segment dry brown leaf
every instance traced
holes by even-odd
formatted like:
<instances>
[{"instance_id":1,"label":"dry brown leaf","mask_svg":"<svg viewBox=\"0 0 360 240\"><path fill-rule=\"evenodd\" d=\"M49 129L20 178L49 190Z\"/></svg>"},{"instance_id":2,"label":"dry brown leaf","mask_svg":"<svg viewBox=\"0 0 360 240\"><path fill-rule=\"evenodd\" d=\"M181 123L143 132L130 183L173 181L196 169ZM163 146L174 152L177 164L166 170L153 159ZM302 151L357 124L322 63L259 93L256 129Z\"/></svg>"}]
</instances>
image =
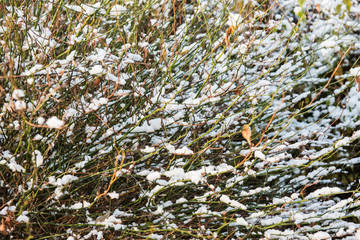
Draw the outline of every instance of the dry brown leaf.
<instances>
[{"instance_id":1,"label":"dry brown leaf","mask_svg":"<svg viewBox=\"0 0 360 240\"><path fill-rule=\"evenodd\" d=\"M6 227L4 223L4 219L2 219L1 222L0 229L0 233L3 235L8 235L9 233L7 231Z\"/></svg>"},{"instance_id":2,"label":"dry brown leaf","mask_svg":"<svg viewBox=\"0 0 360 240\"><path fill-rule=\"evenodd\" d=\"M97 78L93 83L93 87L95 87L99 86L100 82L100 78Z\"/></svg>"},{"instance_id":3,"label":"dry brown leaf","mask_svg":"<svg viewBox=\"0 0 360 240\"><path fill-rule=\"evenodd\" d=\"M232 34L234 31L234 27L232 26L228 28L226 32L226 36L227 34L228 36Z\"/></svg>"},{"instance_id":4,"label":"dry brown leaf","mask_svg":"<svg viewBox=\"0 0 360 240\"><path fill-rule=\"evenodd\" d=\"M355 81L358 85L358 91L360 91L360 77L358 76L356 76L355 79Z\"/></svg>"},{"instance_id":5,"label":"dry brown leaf","mask_svg":"<svg viewBox=\"0 0 360 240\"><path fill-rule=\"evenodd\" d=\"M245 86L241 85L239 86L235 89L234 89L230 91L237 95L241 95L242 91L243 93L244 87Z\"/></svg>"},{"instance_id":6,"label":"dry brown leaf","mask_svg":"<svg viewBox=\"0 0 360 240\"><path fill-rule=\"evenodd\" d=\"M249 125L247 124L245 125L244 126L242 131L242 135L247 141L251 148L252 145L251 140L251 130Z\"/></svg>"},{"instance_id":7,"label":"dry brown leaf","mask_svg":"<svg viewBox=\"0 0 360 240\"><path fill-rule=\"evenodd\" d=\"M242 89L236 89L232 91L235 93L233 94L240 95L241 95L242 91Z\"/></svg>"},{"instance_id":8,"label":"dry brown leaf","mask_svg":"<svg viewBox=\"0 0 360 240\"><path fill-rule=\"evenodd\" d=\"M1 220L0 231L1 234L4 235L9 235L15 228L18 223L15 219L14 213L9 211L7 214L7 216Z\"/></svg>"},{"instance_id":9,"label":"dry brown leaf","mask_svg":"<svg viewBox=\"0 0 360 240\"><path fill-rule=\"evenodd\" d=\"M228 49L229 47L228 35L225 36L225 42Z\"/></svg>"},{"instance_id":10,"label":"dry brown leaf","mask_svg":"<svg viewBox=\"0 0 360 240\"><path fill-rule=\"evenodd\" d=\"M228 49L229 47L229 37L234 31L234 27L229 27L226 32L225 38L225 42Z\"/></svg>"},{"instance_id":11,"label":"dry brown leaf","mask_svg":"<svg viewBox=\"0 0 360 240\"><path fill-rule=\"evenodd\" d=\"M341 67L339 67L336 69L335 76L339 76L343 75L343 68Z\"/></svg>"}]
</instances>

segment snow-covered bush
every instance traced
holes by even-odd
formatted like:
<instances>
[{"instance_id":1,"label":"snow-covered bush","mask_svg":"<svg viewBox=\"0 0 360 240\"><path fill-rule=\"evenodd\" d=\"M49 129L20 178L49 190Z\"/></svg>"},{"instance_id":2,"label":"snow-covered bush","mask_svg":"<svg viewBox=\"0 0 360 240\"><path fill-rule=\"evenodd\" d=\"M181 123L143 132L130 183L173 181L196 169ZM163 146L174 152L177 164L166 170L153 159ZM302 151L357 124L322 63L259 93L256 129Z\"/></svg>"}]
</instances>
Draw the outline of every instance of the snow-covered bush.
<instances>
[{"instance_id":1,"label":"snow-covered bush","mask_svg":"<svg viewBox=\"0 0 360 240\"><path fill-rule=\"evenodd\" d=\"M10 2L0 9L0 95L0 158L1 234L20 238L34 237L66 239L112 238L187 239L240 239L302 239L359 238L359 176L360 100L359 85L360 28L359 19L360 5L357 1L321 0L297 1L293 0L263 1L160 0L79 2L65 1ZM243 137L245 124L251 128L251 143Z\"/></svg>"}]
</instances>

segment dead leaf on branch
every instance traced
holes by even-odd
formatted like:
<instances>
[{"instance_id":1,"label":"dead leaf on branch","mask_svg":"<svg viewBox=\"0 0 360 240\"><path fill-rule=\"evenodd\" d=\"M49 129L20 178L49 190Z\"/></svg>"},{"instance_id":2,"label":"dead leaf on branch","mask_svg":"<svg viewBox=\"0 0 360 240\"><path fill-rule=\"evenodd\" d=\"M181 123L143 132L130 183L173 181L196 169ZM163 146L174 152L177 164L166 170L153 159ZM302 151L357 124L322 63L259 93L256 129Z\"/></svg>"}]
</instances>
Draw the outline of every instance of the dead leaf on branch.
<instances>
[{"instance_id":1,"label":"dead leaf on branch","mask_svg":"<svg viewBox=\"0 0 360 240\"><path fill-rule=\"evenodd\" d=\"M251 130L249 125L247 124L245 125L244 126L242 131L242 135L247 141L250 146L251 147L252 147L251 138Z\"/></svg>"},{"instance_id":2,"label":"dead leaf on branch","mask_svg":"<svg viewBox=\"0 0 360 240\"><path fill-rule=\"evenodd\" d=\"M358 76L356 76L355 79L355 81L358 85L358 91L360 91L360 77Z\"/></svg>"},{"instance_id":3,"label":"dead leaf on branch","mask_svg":"<svg viewBox=\"0 0 360 240\"><path fill-rule=\"evenodd\" d=\"M0 233L3 235L9 235L15 228L15 227L18 223L15 218L14 213L10 211L8 211L7 216L1 219L0 229Z\"/></svg>"},{"instance_id":4,"label":"dead leaf on branch","mask_svg":"<svg viewBox=\"0 0 360 240\"><path fill-rule=\"evenodd\" d=\"M228 49L229 47L229 37L234 31L234 27L229 27L226 32L225 38L225 42Z\"/></svg>"}]
</instances>

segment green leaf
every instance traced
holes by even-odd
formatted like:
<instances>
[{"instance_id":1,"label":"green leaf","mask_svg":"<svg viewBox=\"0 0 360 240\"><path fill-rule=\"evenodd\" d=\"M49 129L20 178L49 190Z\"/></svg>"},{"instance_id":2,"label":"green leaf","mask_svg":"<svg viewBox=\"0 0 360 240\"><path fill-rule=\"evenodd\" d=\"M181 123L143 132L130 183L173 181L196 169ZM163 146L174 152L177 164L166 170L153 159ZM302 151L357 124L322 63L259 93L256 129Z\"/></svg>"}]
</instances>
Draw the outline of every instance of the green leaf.
<instances>
[{"instance_id":1,"label":"green leaf","mask_svg":"<svg viewBox=\"0 0 360 240\"><path fill-rule=\"evenodd\" d=\"M304 13L302 12L303 11L299 12L296 14L300 19L304 17Z\"/></svg>"},{"instance_id":2,"label":"green leaf","mask_svg":"<svg viewBox=\"0 0 360 240\"><path fill-rule=\"evenodd\" d=\"M348 12L349 12L352 5L351 2L351 0L343 0L343 2L346 6Z\"/></svg>"},{"instance_id":3,"label":"green leaf","mask_svg":"<svg viewBox=\"0 0 360 240\"><path fill-rule=\"evenodd\" d=\"M301 8L303 6L306 0L298 0L298 2Z\"/></svg>"},{"instance_id":4,"label":"green leaf","mask_svg":"<svg viewBox=\"0 0 360 240\"><path fill-rule=\"evenodd\" d=\"M341 4L339 4L337 5L335 10L336 10L337 15L339 15L341 11Z\"/></svg>"}]
</instances>

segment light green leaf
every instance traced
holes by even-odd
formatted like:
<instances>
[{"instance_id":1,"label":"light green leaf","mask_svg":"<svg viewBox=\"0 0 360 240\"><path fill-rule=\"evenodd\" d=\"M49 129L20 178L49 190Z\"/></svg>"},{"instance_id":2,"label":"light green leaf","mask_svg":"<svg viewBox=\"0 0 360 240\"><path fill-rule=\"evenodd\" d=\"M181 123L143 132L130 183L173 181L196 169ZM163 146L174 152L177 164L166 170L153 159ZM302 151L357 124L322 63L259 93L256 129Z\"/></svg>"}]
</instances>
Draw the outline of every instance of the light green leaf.
<instances>
[{"instance_id":1,"label":"light green leaf","mask_svg":"<svg viewBox=\"0 0 360 240\"><path fill-rule=\"evenodd\" d=\"M335 10L336 10L337 15L339 15L341 11L341 4L339 4L337 5Z\"/></svg>"},{"instance_id":2,"label":"light green leaf","mask_svg":"<svg viewBox=\"0 0 360 240\"><path fill-rule=\"evenodd\" d=\"M303 6L306 0L298 0L298 2L301 8Z\"/></svg>"},{"instance_id":3,"label":"light green leaf","mask_svg":"<svg viewBox=\"0 0 360 240\"><path fill-rule=\"evenodd\" d=\"M346 6L348 12L349 12L352 5L351 2L351 0L343 0L343 2Z\"/></svg>"}]
</instances>

